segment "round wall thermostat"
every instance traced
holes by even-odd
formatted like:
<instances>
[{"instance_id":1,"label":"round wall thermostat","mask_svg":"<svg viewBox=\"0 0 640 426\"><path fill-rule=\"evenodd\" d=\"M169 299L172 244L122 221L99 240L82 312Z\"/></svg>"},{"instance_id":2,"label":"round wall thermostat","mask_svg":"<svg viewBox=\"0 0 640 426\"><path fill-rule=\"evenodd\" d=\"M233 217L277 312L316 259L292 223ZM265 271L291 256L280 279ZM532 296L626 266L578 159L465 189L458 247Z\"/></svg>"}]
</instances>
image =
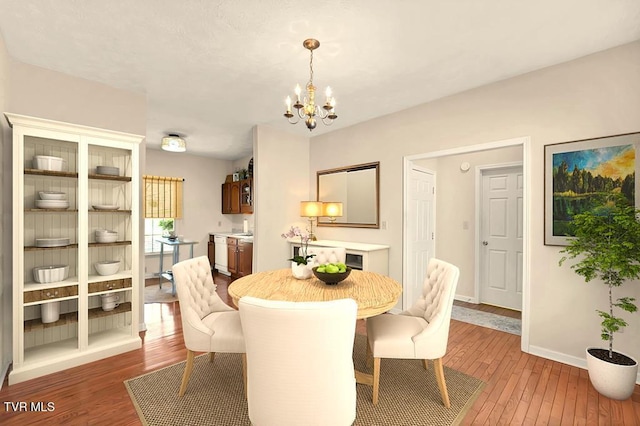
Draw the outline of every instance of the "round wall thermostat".
<instances>
[{"instance_id":1,"label":"round wall thermostat","mask_svg":"<svg viewBox=\"0 0 640 426\"><path fill-rule=\"evenodd\" d=\"M470 168L470 164L467 162L462 162L460 166L460 170L465 172L469 170Z\"/></svg>"}]
</instances>

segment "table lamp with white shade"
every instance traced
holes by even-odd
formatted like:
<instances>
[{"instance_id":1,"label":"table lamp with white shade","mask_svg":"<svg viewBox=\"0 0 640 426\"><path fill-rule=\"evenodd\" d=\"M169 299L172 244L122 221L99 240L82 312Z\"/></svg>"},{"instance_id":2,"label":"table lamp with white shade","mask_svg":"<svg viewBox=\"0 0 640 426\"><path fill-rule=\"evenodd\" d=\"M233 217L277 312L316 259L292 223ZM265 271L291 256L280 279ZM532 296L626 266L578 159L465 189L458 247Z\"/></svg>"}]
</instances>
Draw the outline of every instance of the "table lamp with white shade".
<instances>
[{"instance_id":1,"label":"table lamp with white shade","mask_svg":"<svg viewBox=\"0 0 640 426\"><path fill-rule=\"evenodd\" d=\"M343 204L340 202L322 202L322 212L321 216L328 217L330 222L335 222L337 217L341 217L343 214Z\"/></svg>"},{"instance_id":2,"label":"table lamp with white shade","mask_svg":"<svg viewBox=\"0 0 640 426\"><path fill-rule=\"evenodd\" d=\"M309 235L309 240L316 241L317 239L313 232L313 221L317 219L317 217L322 216L322 211L323 203L315 201L300 201L300 216L308 218L310 224Z\"/></svg>"}]
</instances>

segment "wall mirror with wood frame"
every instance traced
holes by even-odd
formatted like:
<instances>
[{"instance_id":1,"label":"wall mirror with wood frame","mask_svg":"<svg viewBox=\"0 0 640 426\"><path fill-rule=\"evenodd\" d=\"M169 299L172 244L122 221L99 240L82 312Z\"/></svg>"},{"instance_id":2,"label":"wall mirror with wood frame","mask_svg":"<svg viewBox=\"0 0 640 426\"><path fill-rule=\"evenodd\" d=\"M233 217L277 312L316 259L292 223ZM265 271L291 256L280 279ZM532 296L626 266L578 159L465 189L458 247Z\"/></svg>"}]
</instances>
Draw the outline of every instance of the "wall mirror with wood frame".
<instances>
[{"instance_id":1,"label":"wall mirror with wood frame","mask_svg":"<svg viewBox=\"0 0 640 426\"><path fill-rule=\"evenodd\" d=\"M379 162L368 163L318 171L317 176L317 201L326 202L342 202L342 216L334 218L324 217L318 217L318 226L339 227L379 228Z\"/></svg>"}]
</instances>

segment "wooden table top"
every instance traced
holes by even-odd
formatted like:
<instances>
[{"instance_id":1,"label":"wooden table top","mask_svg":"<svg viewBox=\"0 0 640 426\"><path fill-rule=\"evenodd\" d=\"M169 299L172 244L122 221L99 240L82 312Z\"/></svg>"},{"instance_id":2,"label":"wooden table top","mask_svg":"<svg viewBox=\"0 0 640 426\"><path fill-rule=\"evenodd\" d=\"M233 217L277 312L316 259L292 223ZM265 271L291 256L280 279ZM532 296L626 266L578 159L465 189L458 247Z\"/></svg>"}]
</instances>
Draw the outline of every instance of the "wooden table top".
<instances>
[{"instance_id":1,"label":"wooden table top","mask_svg":"<svg viewBox=\"0 0 640 426\"><path fill-rule=\"evenodd\" d=\"M327 301L348 298L354 299L358 306L357 318L361 319L371 317L385 312L394 307L402 291L401 285L391 278L377 273L355 270L343 281L335 285L328 285L313 276L305 281L294 278L290 269L279 269L251 274L233 281L228 288L228 294L232 297L234 305L238 306L238 300L245 295L263 299L300 302L313 301Z\"/></svg>"}]
</instances>

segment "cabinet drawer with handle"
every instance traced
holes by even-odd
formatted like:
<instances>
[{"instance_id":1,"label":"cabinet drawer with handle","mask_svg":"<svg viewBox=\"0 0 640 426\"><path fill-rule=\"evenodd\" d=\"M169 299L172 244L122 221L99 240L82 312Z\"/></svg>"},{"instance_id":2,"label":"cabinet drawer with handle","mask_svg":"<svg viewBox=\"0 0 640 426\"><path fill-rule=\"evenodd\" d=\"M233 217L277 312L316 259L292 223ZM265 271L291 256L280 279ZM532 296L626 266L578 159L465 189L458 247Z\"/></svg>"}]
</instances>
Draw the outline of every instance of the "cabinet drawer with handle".
<instances>
[{"instance_id":1,"label":"cabinet drawer with handle","mask_svg":"<svg viewBox=\"0 0 640 426\"><path fill-rule=\"evenodd\" d=\"M30 291L24 293L24 303L29 303L48 300L67 297L74 296L78 295L78 286L65 286L63 287L51 288L42 290L38 290Z\"/></svg>"},{"instance_id":2,"label":"cabinet drawer with handle","mask_svg":"<svg viewBox=\"0 0 640 426\"><path fill-rule=\"evenodd\" d=\"M89 283L89 293L92 293L106 291L117 289L128 288L132 286L132 281L130 277L125 279L121 279L99 282Z\"/></svg>"}]
</instances>

